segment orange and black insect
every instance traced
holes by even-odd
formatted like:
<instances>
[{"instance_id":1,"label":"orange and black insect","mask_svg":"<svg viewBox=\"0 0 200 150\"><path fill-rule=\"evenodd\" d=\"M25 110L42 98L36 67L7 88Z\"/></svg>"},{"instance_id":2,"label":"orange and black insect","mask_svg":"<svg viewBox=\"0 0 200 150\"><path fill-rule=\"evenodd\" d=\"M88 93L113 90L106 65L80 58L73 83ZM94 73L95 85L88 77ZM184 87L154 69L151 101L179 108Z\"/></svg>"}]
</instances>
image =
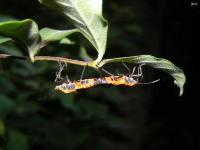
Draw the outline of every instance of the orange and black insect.
<instances>
[{"instance_id":1,"label":"orange and black insect","mask_svg":"<svg viewBox=\"0 0 200 150\"><path fill-rule=\"evenodd\" d=\"M85 66L84 68L80 80L70 81L66 75L67 81L62 82L60 85L56 86L54 90L63 92L64 93L74 93L78 91L83 89L87 89L93 87L97 85L101 85L105 84L117 86L134 86L140 84L149 84L157 82L158 80L146 83L142 83L138 82L138 78L142 76L142 71L141 66L138 67L138 72L137 74L133 74L135 73L135 66L133 69L132 73L129 75L116 75L118 76L113 75L104 69L103 71L104 71L109 74L110 74L110 76L95 78L86 79L82 79L83 75L84 70L85 72ZM60 76L60 75L64 67L62 66L58 72L56 73L57 77L56 79L61 77Z\"/></svg>"},{"instance_id":2,"label":"orange and black insect","mask_svg":"<svg viewBox=\"0 0 200 150\"><path fill-rule=\"evenodd\" d=\"M63 82L62 84L55 87L55 90L60 91L64 93L74 93L78 91L78 90L85 89L89 88L94 86L94 79L85 79L83 80L75 81L67 83L68 82Z\"/></svg>"},{"instance_id":3,"label":"orange and black insect","mask_svg":"<svg viewBox=\"0 0 200 150\"><path fill-rule=\"evenodd\" d=\"M118 85L127 86L133 86L137 84L137 81L133 80L133 78L125 76L105 76L107 77L95 78L85 79L83 80L75 81L68 83L65 82L60 85L56 86L55 89L56 90L66 93L74 93L78 91L79 90L85 89L93 87L97 85L101 85L106 84L118 86Z\"/></svg>"}]
</instances>

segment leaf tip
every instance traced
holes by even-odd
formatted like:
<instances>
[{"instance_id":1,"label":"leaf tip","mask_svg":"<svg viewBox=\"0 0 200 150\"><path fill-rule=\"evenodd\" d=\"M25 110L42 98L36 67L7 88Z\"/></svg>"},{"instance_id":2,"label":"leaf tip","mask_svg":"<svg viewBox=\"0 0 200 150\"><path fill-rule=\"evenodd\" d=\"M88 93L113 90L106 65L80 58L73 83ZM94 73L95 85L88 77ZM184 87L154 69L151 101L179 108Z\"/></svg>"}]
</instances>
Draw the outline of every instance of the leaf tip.
<instances>
[{"instance_id":1,"label":"leaf tip","mask_svg":"<svg viewBox=\"0 0 200 150\"><path fill-rule=\"evenodd\" d=\"M179 88L179 96L182 96L184 89L183 91L183 86L182 86L175 80L174 79L174 84L178 86Z\"/></svg>"},{"instance_id":2,"label":"leaf tip","mask_svg":"<svg viewBox=\"0 0 200 150\"><path fill-rule=\"evenodd\" d=\"M184 87L186 80L186 78L183 72L182 76L183 74L182 82L178 82L177 80L174 80L174 84L178 86L179 88L179 96L182 96L184 92Z\"/></svg>"}]
</instances>

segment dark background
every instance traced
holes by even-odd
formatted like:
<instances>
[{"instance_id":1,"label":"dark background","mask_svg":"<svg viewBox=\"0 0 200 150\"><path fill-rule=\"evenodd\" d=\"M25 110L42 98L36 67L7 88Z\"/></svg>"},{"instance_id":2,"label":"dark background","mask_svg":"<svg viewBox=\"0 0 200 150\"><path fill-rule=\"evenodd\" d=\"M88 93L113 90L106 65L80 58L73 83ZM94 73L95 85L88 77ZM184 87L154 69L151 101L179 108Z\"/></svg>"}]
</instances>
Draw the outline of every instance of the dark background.
<instances>
[{"instance_id":1,"label":"dark background","mask_svg":"<svg viewBox=\"0 0 200 150\"><path fill-rule=\"evenodd\" d=\"M55 86L54 80L57 64L50 62L37 62L33 64L16 60L0 60L0 142L2 149L16 150L31 149L38 149L49 150L53 149L66 150L77 150L81 149L94 150L112 149L121 150L161 150L184 149L195 150L200 148L199 143L199 107L198 103L199 75L197 56L199 41L199 28L200 6L191 6L191 2L196 2L200 5L199 1L163 0L110 0L104 2L104 16L109 22L109 30L107 50L105 56L107 58L145 54L149 54L168 59L183 70L186 74L187 80L185 87L185 91L182 97L178 97L178 89L173 83L172 78L165 74L144 66L146 80L161 78L161 82L152 85L148 85L130 88L117 87L99 87L71 95L67 95L60 93L56 93L48 98L44 98ZM20 19L31 18L37 22L40 28L47 26L58 29L66 29L71 27L62 15L48 9L34 0L22 0L18 1L12 0L0 0L0 20L10 17ZM64 56L73 58L78 56L78 52L73 52L78 49L79 44L68 46L54 43L41 51L38 55L45 55ZM15 46L6 43L0 46L0 53L22 54ZM73 76L75 79L79 78L82 68L76 66L70 65L68 69L69 76ZM94 70L88 69L85 76L96 75ZM75 35L70 37L78 42L80 40L80 35Z\"/></svg>"}]
</instances>

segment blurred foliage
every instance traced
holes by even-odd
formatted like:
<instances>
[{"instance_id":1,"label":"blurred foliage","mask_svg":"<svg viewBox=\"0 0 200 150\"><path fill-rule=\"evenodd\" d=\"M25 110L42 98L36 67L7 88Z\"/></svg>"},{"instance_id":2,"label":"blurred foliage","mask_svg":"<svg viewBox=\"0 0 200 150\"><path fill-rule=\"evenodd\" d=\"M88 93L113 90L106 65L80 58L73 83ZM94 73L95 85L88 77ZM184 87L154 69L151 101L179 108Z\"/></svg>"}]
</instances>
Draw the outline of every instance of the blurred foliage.
<instances>
[{"instance_id":1,"label":"blurred foliage","mask_svg":"<svg viewBox=\"0 0 200 150\"><path fill-rule=\"evenodd\" d=\"M107 149L126 150L132 149L136 150L140 148L141 137L146 130L144 121L146 116L148 103L151 96L151 88L139 87L131 88L99 87L87 90L79 93L67 95L62 93L55 93L49 97L48 94L54 89L55 83L54 84L55 73L58 68L58 64L51 62L36 62L33 64L17 60L0 60L0 148L7 150L23 150L34 149L52 150L56 149L61 150L77 150L81 149L94 150L103 150ZM104 0L104 15L109 21L110 25L108 43L108 48L105 57L115 57L142 54L147 52L153 54L157 53L156 49L160 46L157 40L160 38L159 13L155 20L152 16L156 15L152 11L151 2L144 0L128 1L112 0L108 1ZM61 15L50 11L35 0L22 0L18 1L10 0L0 0L0 21L10 20L10 18L21 19L30 18L34 20L39 24L39 28L45 27L49 27L57 29L68 29L72 27ZM54 42L46 48L41 50L41 55L66 56L70 58L78 58L80 46L78 43L71 45L60 45ZM23 55L13 43L8 43L6 38L3 44L0 45L0 52L4 52L15 55ZM67 71L70 79L79 79L82 68L77 66L69 65ZM69 40L76 41L80 41L87 49L91 48L83 38L78 35L71 35ZM94 70L88 68L84 77L99 76L99 74ZM89 55L96 56L96 54L89 50ZM146 48L156 50L149 52ZM150 78L151 72L146 77ZM156 21L155 25L150 21ZM149 31L146 35L143 33Z\"/></svg>"}]
</instances>

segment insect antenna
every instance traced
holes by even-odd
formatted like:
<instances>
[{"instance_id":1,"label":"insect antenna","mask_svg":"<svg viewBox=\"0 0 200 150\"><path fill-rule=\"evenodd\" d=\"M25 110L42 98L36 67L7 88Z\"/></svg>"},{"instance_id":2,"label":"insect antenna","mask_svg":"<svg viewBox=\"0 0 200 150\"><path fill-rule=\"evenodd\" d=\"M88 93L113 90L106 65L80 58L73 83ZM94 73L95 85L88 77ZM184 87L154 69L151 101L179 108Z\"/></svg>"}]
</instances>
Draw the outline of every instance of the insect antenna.
<instances>
[{"instance_id":1,"label":"insect antenna","mask_svg":"<svg viewBox=\"0 0 200 150\"><path fill-rule=\"evenodd\" d=\"M152 84L156 83L160 81L160 79L158 79L153 81L147 82L143 82L145 83L139 82L136 84L140 85L145 85Z\"/></svg>"},{"instance_id":2,"label":"insect antenna","mask_svg":"<svg viewBox=\"0 0 200 150\"><path fill-rule=\"evenodd\" d=\"M55 87L51 92L47 93L49 94L44 96L40 98L39 97L39 101L45 100L49 98L56 90Z\"/></svg>"},{"instance_id":3,"label":"insect antenna","mask_svg":"<svg viewBox=\"0 0 200 150\"><path fill-rule=\"evenodd\" d=\"M47 98L51 96L56 90L56 88L55 88L50 92L49 93L47 96Z\"/></svg>"}]
</instances>

